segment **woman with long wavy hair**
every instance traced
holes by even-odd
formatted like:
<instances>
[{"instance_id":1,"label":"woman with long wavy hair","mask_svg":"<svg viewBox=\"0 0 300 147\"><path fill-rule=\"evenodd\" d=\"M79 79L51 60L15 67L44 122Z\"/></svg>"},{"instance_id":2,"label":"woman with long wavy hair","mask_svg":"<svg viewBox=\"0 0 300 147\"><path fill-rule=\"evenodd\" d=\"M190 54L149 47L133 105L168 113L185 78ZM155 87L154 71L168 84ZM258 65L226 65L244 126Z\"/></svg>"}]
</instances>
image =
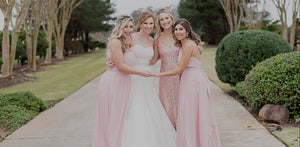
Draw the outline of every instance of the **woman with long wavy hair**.
<instances>
[{"instance_id":1,"label":"woman with long wavy hair","mask_svg":"<svg viewBox=\"0 0 300 147\"><path fill-rule=\"evenodd\" d=\"M134 30L134 26L132 17L126 15L122 15L117 18L115 27L112 32L111 36L109 39L107 53L107 58L113 62L115 66L102 74L102 77L99 83L97 109L96 124L94 129L94 133L92 145L94 147L121 147L122 138L125 119L127 114L128 102L130 96L131 86L131 78L130 74L135 74L147 77L150 75L146 72L137 70L132 68L135 62L135 54L131 51L132 41L131 36Z\"/></svg>"},{"instance_id":2,"label":"woman with long wavy hair","mask_svg":"<svg viewBox=\"0 0 300 147\"><path fill-rule=\"evenodd\" d=\"M173 28L172 28L175 21L171 11L167 8L159 9L156 15L156 28L154 40L154 55L151 61L150 60L150 65L154 65L161 58L161 67L160 72L170 71L178 67L178 60L179 47L174 45L176 40L174 38ZM164 77L160 77L159 82L159 97L162 104L167 114L169 119L173 125L176 130L176 124L178 113L178 106L179 84L179 75L174 75L172 76Z\"/></svg>"}]
</instances>

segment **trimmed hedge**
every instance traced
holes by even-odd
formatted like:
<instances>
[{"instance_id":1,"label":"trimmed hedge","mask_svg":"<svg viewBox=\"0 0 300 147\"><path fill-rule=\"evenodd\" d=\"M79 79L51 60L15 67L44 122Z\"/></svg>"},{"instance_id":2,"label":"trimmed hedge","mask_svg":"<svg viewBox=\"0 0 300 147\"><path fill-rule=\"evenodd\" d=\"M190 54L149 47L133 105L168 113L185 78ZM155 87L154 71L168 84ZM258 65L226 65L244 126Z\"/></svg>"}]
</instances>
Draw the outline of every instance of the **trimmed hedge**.
<instances>
[{"instance_id":1,"label":"trimmed hedge","mask_svg":"<svg viewBox=\"0 0 300 147\"><path fill-rule=\"evenodd\" d=\"M6 94L4 95L0 95L0 107L2 107L8 105L14 105L22 107L27 110L39 112L45 110L46 108L43 103L41 99L37 97L32 93L28 91L26 92L19 92Z\"/></svg>"},{"instance_id":2,"label":"trimmed hedge","mask_svg":"<svg viewBox=\"0 0 300 147\"><path fill-rule=\"evenodd\" d=\"M9 105L5 106L1 106L0 109L0 126L6 127L9 132L9 134L16 130L23 125L33 118L34 116L38 114L38 112L27 110L22 107L14 105Z\"/></svg>"},{"instance_id":3,"label":"trimmed hedge","mask_svg":"<svg viewBox=\"0 0 300 147\"><path fill-rule=\"evenodd\" d=\"M15 93L12 93L8 94L0 95L0 126L5 127L9 130L9 133L11 133L26 123L39 113L47 108L52 106L52 104L47 101L44 102L39 98L30 92L19 92Z\"/></svg>"},{"instance_id":4,"label":"trimmed hedge","mask_svg":"<svg viewBox=\"0 0 300 147\"><path fill-rule=\"evenodd\" d=\"M219 79L223 82L235 86L239 82L244 81L245 77L254 66L258 63L262 61L279 53L291 52L292 50L287 41L277 34L271 32L260 30L245 30L247 31L242 31L230 34L224 37L220 43L219 42L218 48L216 54L216 64L215 68Z\"/></svg>"},{"instance_id":5,"label":"trimmed hedge","mask_svg":"<svg viewBox=\"0 0 300 147\"><path fill-rule=\"evenodd\" d=\"M300 51L282 54L277 55L260 63L252 69L245 79L245 91L246 99L250 105L254 110L258 110L266 104L275 104L284 106L288 108L290 112L290 118L300 118L300 61Z\"/></svg>"}]
</instances>

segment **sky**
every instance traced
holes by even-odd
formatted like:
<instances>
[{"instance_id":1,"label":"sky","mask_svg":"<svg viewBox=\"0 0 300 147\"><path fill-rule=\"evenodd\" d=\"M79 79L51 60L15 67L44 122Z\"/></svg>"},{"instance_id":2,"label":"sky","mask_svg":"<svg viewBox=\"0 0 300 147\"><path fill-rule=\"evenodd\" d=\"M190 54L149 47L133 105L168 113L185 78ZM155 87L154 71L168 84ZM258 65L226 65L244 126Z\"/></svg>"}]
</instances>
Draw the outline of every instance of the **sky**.
<instances>
[{"instance_id":1,"label":"sky","mask_svg":"<svg viewBox=\"0 0 300 147\"><path fill-rule=\"evenodd\" d=\"M131 14L131 12L140 8L146 8L150 6L151 6L154 8L161 8L166 7L172 5L178 5L180 0L111 0L112 3L116 4L115 9L116 7L116 11L115 16L117 16L123 14ZM279 20L279 15L276 8L275 7L271 0L266 0L266 5L265 7L267 11L271 13L271 15L269 19L274 20ZM289 10L287 11L288 19L288 26L292 25L291 24L291 14L292 16L291 8L291 4L290 7L288 7Z\"/></svg>"},{"instance_id":2,"label":"sky","mask_svg":"<svg viewBox=\"0 0 300 147\"><path fill-rule=\"evenodd\" d=\"M157 8L163 8L172 5L178 5L180 0L111 0L111 2L115 4L116 11L114 15L115 16L117 16L123 14L131 14L134 10L138 10L140 8L146 8L150 7ZM268 11L271 13L271 17L268 19L275 20L279 20L279 15L275 7L272 3L271 0L267 0L266 9ZM291 5L287 13L288 17L288 26L292 25L291 24L291 16L292 14L291 9ZM2 12L0 10L0 30L4 29L3 28L4 19L3 18Z\"/></svg>"}]
</instances>

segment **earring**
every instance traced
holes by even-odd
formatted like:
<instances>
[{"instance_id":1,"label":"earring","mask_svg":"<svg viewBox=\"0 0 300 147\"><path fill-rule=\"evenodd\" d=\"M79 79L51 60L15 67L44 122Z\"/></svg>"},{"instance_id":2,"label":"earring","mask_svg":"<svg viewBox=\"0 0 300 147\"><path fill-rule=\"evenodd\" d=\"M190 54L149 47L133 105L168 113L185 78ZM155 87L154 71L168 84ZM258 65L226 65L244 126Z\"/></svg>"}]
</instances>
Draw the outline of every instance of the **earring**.
<instances>
[{"instance_id":1,"label":"earring","mask_svg":"<svg viewBox=\"0 0 300 147\"><path fill-rule=\"evenodd\" d=\"M186 36L188 39L188 34Z\"/></svg>"}]
</instances>

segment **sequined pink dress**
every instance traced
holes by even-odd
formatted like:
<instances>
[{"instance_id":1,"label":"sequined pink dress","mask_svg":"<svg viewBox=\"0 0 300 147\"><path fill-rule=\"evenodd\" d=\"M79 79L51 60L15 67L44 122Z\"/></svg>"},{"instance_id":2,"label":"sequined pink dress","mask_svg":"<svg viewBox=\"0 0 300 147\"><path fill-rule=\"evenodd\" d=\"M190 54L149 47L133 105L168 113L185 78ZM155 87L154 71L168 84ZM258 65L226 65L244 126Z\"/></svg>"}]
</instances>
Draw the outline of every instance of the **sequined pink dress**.
<instances>
[{"instance_id":1,"label":"sequined pink dress","mask_svg":"<svg viewBox=\"0 0 300 147\"><path fill-rule=\"evenodd\" d=\"M202 70L202 66L200 61L192 56L190 61L186 68L183 72L181 76L180 85L178 113L177 134L176 138L177 140L177 147L220 147L219 137L214 115L213 106L209 88L209 82L210 82L205 74Z\"/></svg>"},{"instance_id":2,"label":"sequined pink dress","mask_svg":"<svg viewBox=\"0 0 300 147\"><path fill-rule=\"evenodd\" d=\"M178 112L178 104L179 84L179 74L174 76L160 77L159 84L159 97L162 104L171 122L175 128L176 130L176 124ZM165 44L161 41L159 41L158 44L158 49L161 61L161 68L160 72L164 72L173 70L177 68L178 66L178 60L179 48L174 46L174 44Z\"/></svg>"},{"instance_id":3,"label":"sequined pink dress","mask_svg":"<svg viewBox=\"0 0 300 147\"><path fill-rule=\"evenodd\" d=\"M96 122L94 130L94 134L93 138L92 147L121 147L122 138L123 132L124 122L127 115L128 103L130 95L131 81L131 75L121 72L115 66L113 69L109 69L103 74L99 84L97 110ZM132 51L128 51L128 52L124 54L124 63L129 66L133 67L135 62L135 56ZM111 58L110 49L107 53L108 58Z\"/></svg>"}]
</instances>

